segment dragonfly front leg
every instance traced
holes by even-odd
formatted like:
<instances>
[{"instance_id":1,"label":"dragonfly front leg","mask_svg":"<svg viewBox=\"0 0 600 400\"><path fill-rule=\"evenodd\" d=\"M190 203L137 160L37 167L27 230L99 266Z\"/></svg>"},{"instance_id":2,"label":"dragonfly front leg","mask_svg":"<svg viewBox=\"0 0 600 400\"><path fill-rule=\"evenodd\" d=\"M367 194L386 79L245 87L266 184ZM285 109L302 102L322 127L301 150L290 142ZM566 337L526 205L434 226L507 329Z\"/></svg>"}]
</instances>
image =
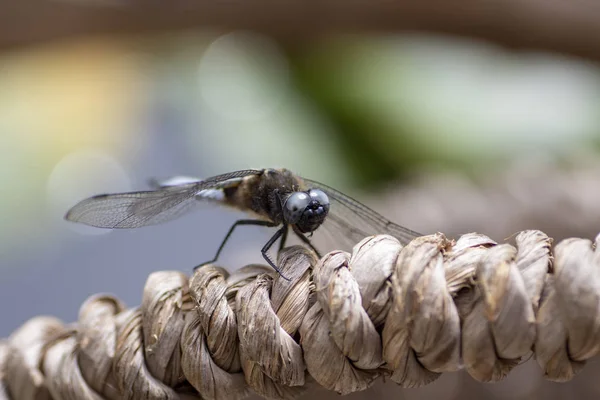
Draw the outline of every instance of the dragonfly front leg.
<instances>
[{"instance_id":1,"label":"dragonfly front leg","mask_svg":"<svg viewBox=\"0 0 600 400\"><path fill-rule=\"evenodd\" d=\"M275 233L264 246L261 251L264 258L269 264L270 266L274 268L279 275L284 279L290 281L290 279L283 275L281 271L272 260L270 256L268 255L268 251L275 241L281 236L286 234L288 227L289 226L285 225Z\"/></svg>"}]
</instances>

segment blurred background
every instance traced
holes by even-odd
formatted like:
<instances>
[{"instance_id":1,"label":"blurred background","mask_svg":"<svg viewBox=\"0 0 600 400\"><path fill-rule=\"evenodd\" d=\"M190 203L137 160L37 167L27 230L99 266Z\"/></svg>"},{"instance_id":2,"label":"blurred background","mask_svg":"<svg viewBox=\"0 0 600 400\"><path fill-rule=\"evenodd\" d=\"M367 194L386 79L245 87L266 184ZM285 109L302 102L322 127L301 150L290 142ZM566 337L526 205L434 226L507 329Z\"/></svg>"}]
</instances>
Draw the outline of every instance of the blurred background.
<instances>
[{"instance_id":1,"label":"blurred background","mask_svg":"<svg viewBox=\"0 0 600 400\"><path fill-rule=\"evenodd\" d=\"M381 2L365 13L353 5L300 11L299 2L289 8L202 6L181 3L168 8L157 3L82 0L6 6L0 14L0 318L0 337L5 337L34 315L51 314L68 322L76 320L79 306L88 296L101 292L113 293L130 306L138 305L149 272L171 269L189 272L194 265L211 258L231 223L241 216L237 212L209 207L167 224L135 230L109 231L68 224L63 217L68 208L87 196L102 193L146 189L148 178L181 175L204 177L243 168L284 167L345 191L399 223L423 233L443 232L452 238L475 230L500 241L522 229L541 229L557 240L573 235L592 239L600 230L598 145L600 141L600 23L596 5L551 3L487 2L483 5L465 3L463 10L431 2L404 8ZM347 398L453 399L468 394L481 398L596 398L600 393L594 361L570 384L544 382L537 364L528 361L501 383L483 386L464 373L449 374L421 390L403 390L389 382ZM273 232L245 226L232 237L219 262L231 270L262 259L258 250Z\"/></svg>"}]
</instances>

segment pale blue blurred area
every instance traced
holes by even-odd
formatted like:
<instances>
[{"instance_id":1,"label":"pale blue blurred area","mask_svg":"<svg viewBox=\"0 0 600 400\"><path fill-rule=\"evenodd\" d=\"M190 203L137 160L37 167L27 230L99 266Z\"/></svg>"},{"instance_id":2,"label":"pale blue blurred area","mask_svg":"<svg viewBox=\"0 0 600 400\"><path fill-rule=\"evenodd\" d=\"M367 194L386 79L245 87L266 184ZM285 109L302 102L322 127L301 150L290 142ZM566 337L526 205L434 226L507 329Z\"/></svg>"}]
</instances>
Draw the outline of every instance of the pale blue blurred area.
<instances>
[{"instance_id":1,"label":"pale blue blurred area","mask_svg":"<svg viewBox=\"0 0 600 400\"><path fill-rule=\"evenodd\" d=\"M360 192L352 169L376 165L400 170L438 162L453 165L464 161L468 168L485 170L491 163L536 153L566 152L578 147L591 147L598 138L600 83L598 68L573 60L539 54L514 55L483 44L424 37L343 39L334 43L325 42L294 60L273 40L253 33L238 33L217 37L202 33L126 42L108 39L59 44L0 56L0 177L2 184L0 227L0 336L7 336L30 317L51 313L67 322L76 321L79 305L90 295L102 292L114 293L129 306L139 305L146 277L153 271L172 269L191 273L193 266L211 258L231 223L242 214L209 207L163 225L134 230L108 232L74 226L61 218L71 204L91 194L147 188L147 178L185 175L204 177L248 167L285 167L345 190ZM273 231L245 226L231 238L219 263L231 269L262 260L259 250ZM371 159L357 159L345 146L354 141L357 152L373 154ZM352 133L345 130L360 117L362 125Z\"/></svg>"}]
</instances>

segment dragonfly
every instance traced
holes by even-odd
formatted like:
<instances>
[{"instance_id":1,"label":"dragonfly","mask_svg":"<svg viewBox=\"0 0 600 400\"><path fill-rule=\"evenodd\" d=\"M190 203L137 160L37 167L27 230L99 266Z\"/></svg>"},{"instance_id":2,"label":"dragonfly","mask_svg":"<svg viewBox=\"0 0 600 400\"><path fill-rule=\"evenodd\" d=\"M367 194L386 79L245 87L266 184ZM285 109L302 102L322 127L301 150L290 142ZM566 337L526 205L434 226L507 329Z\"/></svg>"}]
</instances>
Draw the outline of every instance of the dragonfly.
<instances>
[{"instance_id":1,"label":"dragonfly","mask_svg":"<svg viewBox=\"0 0 600 400\"><path fill-rule=\"evenodd\" d=\"M266 262L280 275L287 280L268 252L275 242L280 238L279 251L284 248L290 230L321 258L321 254L311 241L312 236L319 228L327 230L334 239L352 246L366 237L378 234L387 234L396 238L404 245L421 234L393 222L365 205L335 189L317 181L302 177L285 168L264 168L239 170L203 179L184 177L174 177L163 181L151 180L151 190L96 195L82 200L69 209L65 216L66 220L99 228L118 229L129 229L160 224L179 218L200 203L210 202L242 211L250 218L237 220L229 229L212 259L198 265L194 269L216 262L236 227L247 225L254 225L278 229L262 248L261 253Z\"/></svg>"}]
</instances>

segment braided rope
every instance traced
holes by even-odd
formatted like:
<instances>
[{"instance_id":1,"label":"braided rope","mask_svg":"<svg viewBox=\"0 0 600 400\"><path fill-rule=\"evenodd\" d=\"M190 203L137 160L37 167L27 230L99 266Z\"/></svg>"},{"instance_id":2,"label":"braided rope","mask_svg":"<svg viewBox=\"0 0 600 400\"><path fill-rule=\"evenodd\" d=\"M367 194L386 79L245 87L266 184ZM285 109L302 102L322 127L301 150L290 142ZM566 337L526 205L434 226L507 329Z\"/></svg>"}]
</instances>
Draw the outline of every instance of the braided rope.
<instances>
[{"instance_id":1,"label":"braided rope","mask_svg":"<svg viewBox=\"0 0 600 400\"><path fill-rule=\"evenodd\" d=\"M293 399L316 385L343 394L364 390L384 375L403 387L418 387L436 380L442 373L463 369L478 381L501 381L515 366L533 356L549 381L569 381L600 348L600 321L597 316L600 303L600 253L596 252L597 241L574 238L561 241L552 250L552 240L541 231L527 230L515 236L515 245L498 243L481 234L467 234L452 242L441 233L417 238L403 248L395 238L383 235L363 239L350 253L335 251L318 260L305 248L293 245L280 254L279 263L291 281L282 280L265 266L250 265L230 275L224 269L210 265L197 270L191 278L177 271L161 271L149 275L140 307L128 308L111 295L94 295L81 306L78 323L68 326L53 317L41 316L29 320L0 345L0 399L195 399L241 399L253 392L271 399Z\"/></svg>"}]
</instances>

